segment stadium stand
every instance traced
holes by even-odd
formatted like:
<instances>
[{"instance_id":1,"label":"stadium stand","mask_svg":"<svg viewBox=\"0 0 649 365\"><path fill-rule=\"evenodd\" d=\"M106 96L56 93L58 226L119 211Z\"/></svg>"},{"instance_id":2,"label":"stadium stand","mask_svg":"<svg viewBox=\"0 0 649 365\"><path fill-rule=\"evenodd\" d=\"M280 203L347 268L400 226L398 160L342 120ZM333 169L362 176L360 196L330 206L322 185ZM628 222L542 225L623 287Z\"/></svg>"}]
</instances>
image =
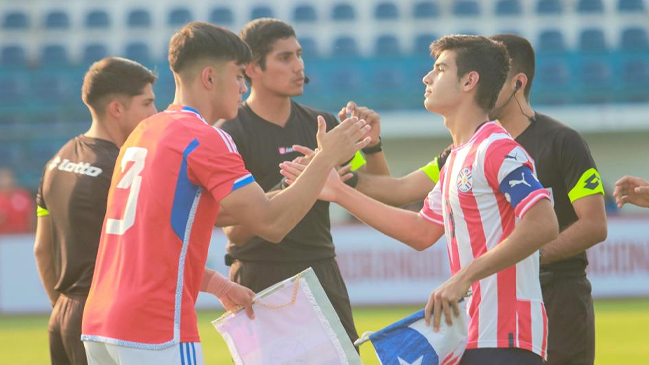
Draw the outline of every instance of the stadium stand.
<instances>
[{"instance_id":1,"label":"stadium stand","mask_svg":"<svg viewBox=\"0 0 649 365\"><path fill-rule=\"evenodd\" d=\"M163 109L173 98L174 85L166 58L169 35L191 19L208 21L238 31L251 18L273 15L293 22L300 41L310 82L300 100L315 107L334 111L350 99L381 109L421 109L421 79L431 68L429 44L440 36L451 33L489 34L506 31L520 34L532 40L537 52L537 77L532 96L534 105L625 103L649 103L649 25L646 21L646 0L413 0L337 0L328 4L310 0L268 0L264 2L221 2L207 5L198 2L174 3L170 0L153 3L121 0L55 2L42 9L32 7L36 0L4 2L0 18L0 102L0 133L19 123L27 125L46 117L59 122L48 132L64 134L47 137L66 139L89 119L88 112L78 96L82 77L90 64L108 55L120 55L134 59L156 69L159 75L155 88L158 108ZM30 138L16 134L5 138L18 138L24 146ZM29 187L38 182L26 181Z\"/></svg>"}]
</instances>

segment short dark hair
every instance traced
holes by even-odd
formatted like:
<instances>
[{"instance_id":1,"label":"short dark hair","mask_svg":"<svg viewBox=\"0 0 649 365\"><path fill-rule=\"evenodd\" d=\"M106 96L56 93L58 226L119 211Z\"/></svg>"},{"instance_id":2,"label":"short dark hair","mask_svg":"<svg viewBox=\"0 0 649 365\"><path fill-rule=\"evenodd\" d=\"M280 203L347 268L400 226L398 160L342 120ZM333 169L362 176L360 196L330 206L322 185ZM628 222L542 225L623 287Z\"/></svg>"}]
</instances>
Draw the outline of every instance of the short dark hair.
<instances>
[{"instance_id":1,"label":"short dark hair","mask_svg":"<svg viewBox=\"0 0 649 365\"><path fill-rule=\"evenodd\" d=\"M450 35L441 38L431 44L431 54L435 59L444 51L453 51L456 55L457 76L460 78L469 72L474 71L479 74L476 96L476 103L487 112L493 108L510 69L510 60L505 47L500 43L482 36L466 35Z\"/></svg>"},{"instance_id":2,"label":"short dark hair","mask_svg":"<svg viewBox=\"0 0 649 365\"><path fill-rule=\"evenodd\" d=\"M225 28L208 23L202 22L190 22L172 36L169 46L169 53L168 57L171 70L177 74L181 72L194 63L208 58L217 60L228 61L234 61L238 64L245 64L250 62L251 58L251 53L249 47L236 34Z\"/></svg>"},{"instance_id":3,"label":"short dark hair","mask_svg":"<svg viewBox=\"0 0 649 365\"><path fill-rule=\"evenodd\" d=\"M107 57L92 64L84 77L82 89L82 99L85 104L97 113L104 113L106 105L106 97L112 95L123 95L131 97L142 94L145 87L149 84L153 84L157 79L156 74L140 64L134 61L128 59L117 57Z\"/></svg>"},{"instance_id":4,"label":"short dark hair","mask_svg":"<svg viewBox=\"0 0 649 365\"><path fill-rule=\"evenodd\" d=\"M528 81L524 90L524 97L529 100L529 97L535 74L535 52L530 42L526 39L520 36L513 34L497 34L488 38L503 43L509 54L511 59L511 69L515 74L524 73L527 77Z\"/></svg>"},{"instance_id":5,"label":"short dark hair","mask_svg":"<svg viewBox=\"0 0 649 365\"><path fill-rule=\"evenodd\" d=\"M281 20L273 18L259 18L247 23L238 35L248 44L252 52L252 61L255 62L264 70L266 65L266 57L271 51L275 43L279 39L284 39L292 37L296 37L296 33L291 25ZM246 74L246 79L250 84L251 81Z\"/></svg>"}]
</instances>

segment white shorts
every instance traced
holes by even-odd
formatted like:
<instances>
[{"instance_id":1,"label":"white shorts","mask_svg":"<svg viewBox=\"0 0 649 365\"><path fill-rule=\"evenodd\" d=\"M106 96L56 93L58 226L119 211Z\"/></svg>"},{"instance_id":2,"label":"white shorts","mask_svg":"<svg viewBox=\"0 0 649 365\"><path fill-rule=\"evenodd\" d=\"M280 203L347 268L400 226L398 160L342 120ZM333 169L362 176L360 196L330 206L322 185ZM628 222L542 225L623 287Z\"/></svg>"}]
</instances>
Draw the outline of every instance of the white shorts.
<instances>
[{"instance_id":1,"label":"white shorts","mask_svg":"<svg viewBox=\"0 0 649 365\"><path fill-rule=\"evenodd\" d=\"M200 342L179 343L171 347L160 350L152 350L140 349L92 341L84 341L84 344L89 365L196 365L204 365L204 359Z\"/></svg>"}]
</instances>

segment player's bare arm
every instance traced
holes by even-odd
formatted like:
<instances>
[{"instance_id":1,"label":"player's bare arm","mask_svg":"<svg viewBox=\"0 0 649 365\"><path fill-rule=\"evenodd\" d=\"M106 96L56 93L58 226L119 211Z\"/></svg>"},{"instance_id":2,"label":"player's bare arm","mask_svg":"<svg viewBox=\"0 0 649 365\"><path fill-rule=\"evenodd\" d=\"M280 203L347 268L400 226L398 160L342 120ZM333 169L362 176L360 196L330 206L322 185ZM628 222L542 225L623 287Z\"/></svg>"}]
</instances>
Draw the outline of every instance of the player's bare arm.
<instances>
[{"instance_id":1,"label":"player's bare arm","mask_svg":"<svg viewBox=\"0 0 649 365\"><path fill-rule=\"evenodd\" d=\"M57 278L55 270L55 254L53 244L54 244L51 218L47 216L38 217L35 237L34 252L38 271L41 281L50 301L53 307L59 295L59 294L54 288L56 284Z\"/></svg>"},{"instance_id":2,"label":"player's bare arm","mask_svg":"<svg viewBox=\"0 0 649 365\"><path fill-rule=\"evenodd\" d=\"M320 199L337 203L366 224L393 238L398 240L419 251L426 249L436 242L444 234L444 228L424 220L419 214L387 205L371 198L344 184L341 180L338 173L332 170L320 195ZM305 166L292 162L285 162L281 173L287 177L289 182L305 170Z\"/></svg>"},{"instance_id":3,"label":"player's bare arm","mask_svg":"<svg viewBox=\"0 0 649 365\"><path fill-rule=\"evenodd\" d=\"M224 308L229 311L235 310L239 307L244 307L248 316L252 319L254 319L254 315L252 307L252 300L255 294L252 290L231 281L219 273L211 269L205 268L203 274L201 285L201 291L215 295L221 302Z\"/></svg>"},{"instance_id":4,"label":"player's bare arm","mask_svg":"<svg viewBox=\"0 0 649 365\"><path fill-rule=\"evenodd\" d=\"M457 303L467 292L471 285L475 282L500 271L524 259L558 236L558 222L550 201L546 199L542 199L533 205L524 215L510 236L497 245L494 249L477 258L470 264L459 271L443 284L431 293L426 308L426 322L430 325L431 311L434 315L433 326L436 332L439 328L442 310L444 312L447 323L452 325L451 309L456 315L460 312Z\"/></svg>"},{"instance_id":5,"label":"player's bare arm","mask_svg":"<svg viewBox=\"0 0 649 365\"><path fill-rule=\"evenodd\" d=\"M380 136L380 115L373 110L363 106L358 106L354 101L349 101L346 106L341 109L338 114L339 120L344 120L349 116L358 118L360 120L365 120L371 127L370 131L363 137L370 137L371 141L366 148L375 148L381 143ZM372 153L364 153L364 157L367 163L358 170L360 171L375 175L390 175L389 168L383 152L380 151Z\"/></svg>"},{"instance_id":6,"label":"player's bare arm","mask_svg":"<svg viewBox=\"0 0 649 365\"><path fill-rule=\"evenodd\" d=\"M549 263L566 259L582 252L600 242L604 241L607 236L607 222L603 195L597 194L584 197L573 202L572 204L577 216L577 221L567 228L554 240L541 248L541 263Z\"/></svg>"},{"instance_id":7,"label":"player's bare arm","mask_svg":"<svg viewBox=\"0 0 649 365\"><path fill-rule=\"evenodd\" d=\"M220 206L239 223L249 228L254 234L272 242L278 243L304 216L313 205L323 187L330 170L352 156L355 152L369 144L370 137L358 140L370 130L370 126L355 118L349 118L327 133L325 120L319 116L317 137L319 149L303 175L295 181L294 186L287 188L269 199L258 184L254 183L233 192L220 201Z\"/></svg>"},{"instance_id":8,"label":"player's bare arm","mask_svg":"<svg viewBox=\"0 0 649 365\"><path fill-rule=\"evenodd\" d=\"M613 195L615 196L618 207L622 208L623 205L629 203L641 207L649 208L649 182L638 177L629 176L625 176L616 182Z\"/></svg>"}]
</instances>

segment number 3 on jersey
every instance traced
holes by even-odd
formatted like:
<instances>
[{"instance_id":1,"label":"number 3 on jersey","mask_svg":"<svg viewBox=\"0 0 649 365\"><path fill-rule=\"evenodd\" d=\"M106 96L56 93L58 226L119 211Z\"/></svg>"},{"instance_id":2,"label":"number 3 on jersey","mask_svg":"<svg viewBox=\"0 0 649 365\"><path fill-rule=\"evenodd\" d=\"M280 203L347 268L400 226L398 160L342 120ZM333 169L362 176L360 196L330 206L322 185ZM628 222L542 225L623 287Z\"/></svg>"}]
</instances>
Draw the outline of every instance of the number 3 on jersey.
<instances>
[{"instance_id":1,"label":"number 3 on jersey","mask_svg":"<svg viewBox=\"0 0 649 365\"><path fill-rule=\"evenodd\" d=\"M122 220L114 219L108 219L106 222L106 233L111 234L122 235L134 224L137 204L142 178L140 174L144 167L147 149L138 147L130 147L125 152L121 162L121 171L124 172L128 162L134 162L132 166L119 182L116 187L118 189L130 189Z\"/></svg>"}]
</instances>

